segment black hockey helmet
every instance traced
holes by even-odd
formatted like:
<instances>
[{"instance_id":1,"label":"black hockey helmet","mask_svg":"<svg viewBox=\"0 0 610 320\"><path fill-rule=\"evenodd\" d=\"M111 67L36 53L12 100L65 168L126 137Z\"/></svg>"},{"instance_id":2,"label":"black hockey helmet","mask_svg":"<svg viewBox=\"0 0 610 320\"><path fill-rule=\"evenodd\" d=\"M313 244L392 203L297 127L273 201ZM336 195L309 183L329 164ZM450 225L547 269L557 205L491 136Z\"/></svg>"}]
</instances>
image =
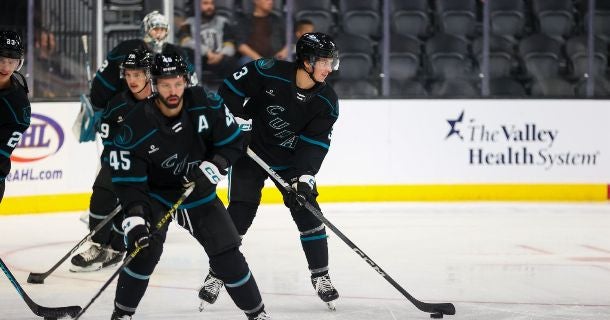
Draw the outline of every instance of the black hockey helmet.
<instances>
[{"instance_id":1,"label":"black hockey helmet","mask_svg":"<svg viewBox=\"0 0 610 320\"><path fill-rule=\"evenodd\" d=\"M163 52L155 55L151 71L153 79L157 78L174 76L183 75L186 77L188 74L188 68L187 64L184 60L181 55L175 52Z\"/></svg>"},{"instance_id":2,"label":"black hockey helmet","mask_svg":"<svg viewBox=\"0 0 610 320\"><path fill-rule=\"evenodd\" d=\"M126 55L120 66L120 77L124 79L124 69L140 69L145 71L147 79L152 75L150 71L152 63L152 56L150 52L146 50L142 49L133 49L130 53Z\"/></svg>"},{"instance_id":3,"label":"black hockey helmet","mask_svg":"<svg viewBox=\"0 0 610 320\"><path fill-rule=\"evenodd\" d=\"M332 69L336 71L339 67L339 63L338 50L336 44L330 36L323 33L316 32L312 33L306 33L299 38L296 45L296 53L297 61L300 66L304 66L305 59L314 65L317 58L329 58L333 59L332 65Z\"/></svg>"},{"instance_id":4,"label":"black hockey helmet","mask_svg":"<svg viewBox=\"0 0 610 320\"><path fill-rule=\"evenodd\" d=\"M153 91L157 92L156 86L158 78L170 77L183 76L186 82L186 87L190 86L188 66L181 55L176 52L169 52L165 51L162 53L155 54L151 70L153 86Z\"/></svg>"},{"instance_id":5,"label":"black hockey helmet","mask_svg":"<svg viewBox=\"0 0 610 320\"><path fill-rule=\"evenodd\" d=\"M3 57L15 59L19 59L20 63L16 69L18 71L23 64L24 60L24 47L21 38L17 32L10 30L0 30L0 57Z\"/></svg>"}]
</instances>

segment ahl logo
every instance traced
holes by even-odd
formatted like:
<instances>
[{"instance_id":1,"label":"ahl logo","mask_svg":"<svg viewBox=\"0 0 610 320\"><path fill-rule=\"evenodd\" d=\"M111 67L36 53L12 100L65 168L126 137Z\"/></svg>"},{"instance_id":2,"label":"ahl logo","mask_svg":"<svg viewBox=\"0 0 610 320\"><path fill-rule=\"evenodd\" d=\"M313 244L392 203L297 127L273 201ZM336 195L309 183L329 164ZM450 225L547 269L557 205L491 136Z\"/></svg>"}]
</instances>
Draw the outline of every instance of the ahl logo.
<instances>
[{"instance_id":1,"label":"ahl logo","mask_svg":"<svg viewBox=\"0 0 610 320\"><path fill-rule=\"evenodd\" d=\"M445 138L445 140L449 139L451 136L456 135L462 140L464 139L459 128L457 128L457 125L463 122L464 113L464 109L460 114L457 118L458 119L452 120L448 119L447 121L450 127L450 131L449 132Z\"/></svg>"},{"instance_id":2,"label":"ahl logo","mask_svg":"<svg viewBox=\"0 0 610 320\"><path fill-rule=\"evenodd\" d=\"M19 143L11 156L11 161L18 162L31 162L40 160L56 154L62 147L64 143L64 133L61 126L54 120L48 117L38 114L31 114L31 122L30 126L23 134Z\"/></svg>"}]
</instances>

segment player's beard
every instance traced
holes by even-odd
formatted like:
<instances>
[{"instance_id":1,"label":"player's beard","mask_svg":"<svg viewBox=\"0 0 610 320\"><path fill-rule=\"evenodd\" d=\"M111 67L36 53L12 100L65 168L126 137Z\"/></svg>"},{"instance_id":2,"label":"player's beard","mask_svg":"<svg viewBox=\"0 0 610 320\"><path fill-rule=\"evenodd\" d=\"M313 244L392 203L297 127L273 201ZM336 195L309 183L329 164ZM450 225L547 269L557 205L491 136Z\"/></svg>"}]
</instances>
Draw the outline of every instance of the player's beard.
<instances>
[{"instance_id":1,"label":"player's beard","mask_svg":"<svg viewBox=\"0 0 610 320\"><path fill-rule=\"evenodd\" d=\"M183 96L178 97L177 95L170 95L167 100L163 97L159 95L159 98L164 105L169 109L173 109L171 110L178 108L178 107L181 103L183 99ZM168 99L171 98L173 97L177 97L178 99L179 100L175 103L170 103L169 104Z\"/></svg>"}]
</instances>

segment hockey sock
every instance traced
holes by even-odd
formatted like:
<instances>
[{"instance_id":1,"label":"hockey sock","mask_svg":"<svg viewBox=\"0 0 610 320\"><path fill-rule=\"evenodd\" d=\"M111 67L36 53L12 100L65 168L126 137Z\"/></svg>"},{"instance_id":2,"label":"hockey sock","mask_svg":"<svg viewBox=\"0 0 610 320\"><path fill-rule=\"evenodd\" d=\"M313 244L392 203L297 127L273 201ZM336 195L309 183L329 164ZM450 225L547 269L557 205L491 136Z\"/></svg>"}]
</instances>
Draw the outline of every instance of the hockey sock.
<instances>
[{"instance_id":1,"label":"hockey sock","mask_svg":"<svg viewBox=\"0 0 610 320\"><path fill-rule=\"evenodd\" d=\"M225 287L235 304L248 315L256 314L262 311L264 307L261 296L254 278L243 256L237 247L223 253L210 258L211 269L216 271L216 275L225 283Z\"/></svg>"},{"instance_id":2,"label":"hockey sock","mask_svg":"<svg viewBox=\"0 0 610 320\"><path fill-rule=\"evenodd\" d=\"M313 276L319 276L328 273L328 252L327 235L325 229L323 228L312 233L306 231L301 233L301 237L300 238L303 250L307 259L309 268Z\"/></svg>"}]
</instances>

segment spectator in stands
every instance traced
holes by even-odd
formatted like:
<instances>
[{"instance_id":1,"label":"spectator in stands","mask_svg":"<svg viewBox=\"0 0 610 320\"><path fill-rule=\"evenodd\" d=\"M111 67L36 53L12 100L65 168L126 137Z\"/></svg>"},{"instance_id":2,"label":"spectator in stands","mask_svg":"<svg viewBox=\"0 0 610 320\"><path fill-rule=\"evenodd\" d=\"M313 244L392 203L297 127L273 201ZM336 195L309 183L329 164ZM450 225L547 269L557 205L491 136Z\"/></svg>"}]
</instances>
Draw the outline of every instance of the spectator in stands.
<instances>
[{"instance_id":1,"label":"spectator in stands","mask_svg":"<svg viewBox=\"0 0 610 320\"><path fill-rule=\"evenodd\" d=\"M307 19L301 19L297 21L296 20L294 27L294 32L295 38L293 39L300 39L300 37L306 33L312 33L316 30L312 21ZM293 44L292 48L292 52L293 60L296 60L296 44Z\"/></svg>"},{"instance_id":2,"label":"spectator in stands","mask_svg":"<svg viewBox=\"0 0 610 320\"><path fill-rule=\"evenodd\" d=\"M287 58L288 54L288 49L285 39L285 22L283 18L273 13L273 0L243 0L246 1L254 1L254 9L252 15L247 15L240 19L237 25L236 32L236 41L238 45L238 50L242 57L239 61L242 64L265 57L273 57L283 60Z\"/></svg>"},{"instance_id":3,"label":"spectator in stands","mask_svg":"<svg viewBox=\"0 0 610 320\"><path fill-rule=\"evenodd\" d=\"M229 21L226 17L216 14L214 0L200 0L201 20L200 33L200 50L202 62L202 69L212 71L222 79L226 78L237 67L237 62L234 57L235 53L235 46L234 42L233 29ZM192 38L195 33L194 17L189 17L181 28L178 35L180 40L180 44L187 49L187 53L191 55L192 61L194 61L195 40Z\"/></svg>"}]
</instances>

